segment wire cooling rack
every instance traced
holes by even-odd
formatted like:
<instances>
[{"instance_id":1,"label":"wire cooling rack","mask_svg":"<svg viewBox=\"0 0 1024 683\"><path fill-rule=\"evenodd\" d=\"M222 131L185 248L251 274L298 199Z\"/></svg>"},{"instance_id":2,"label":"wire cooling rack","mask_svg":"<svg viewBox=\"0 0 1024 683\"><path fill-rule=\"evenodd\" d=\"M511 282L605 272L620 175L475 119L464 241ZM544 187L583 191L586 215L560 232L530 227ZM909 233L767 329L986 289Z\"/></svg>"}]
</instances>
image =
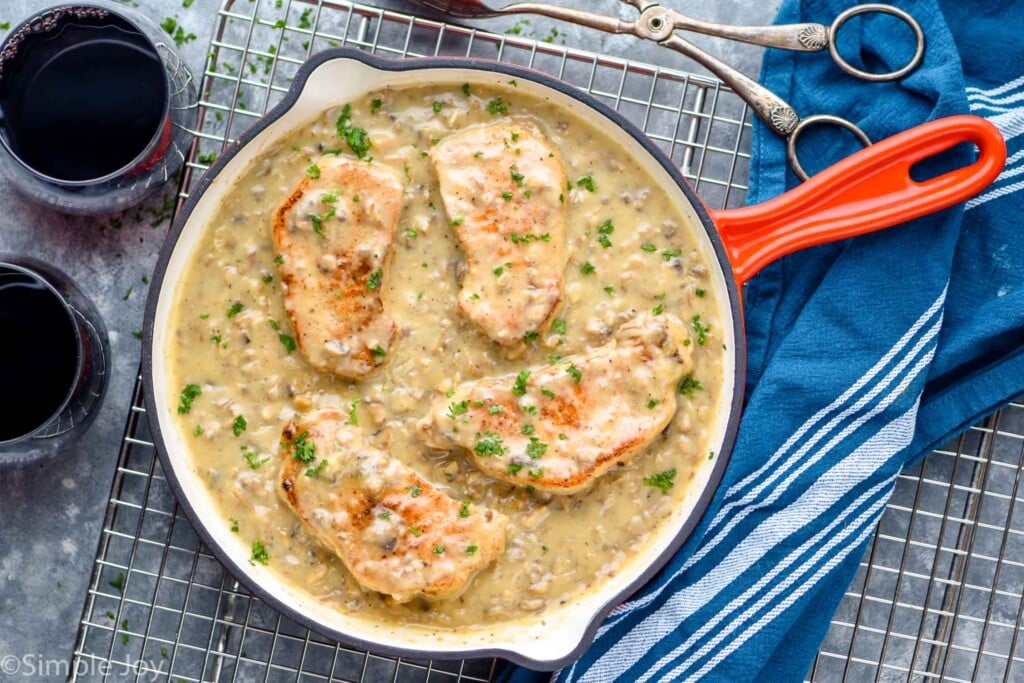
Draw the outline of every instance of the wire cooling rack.
<instances>
[{"instance_id":1,"label":"wire cooling rack","mask_svg":"<svg viewBox=\"0 0 1024 683\"><path fill-rule=\"evenodd\" d=\"M1014 403L900 476L896 490L855 580L846 593L808 678L815 680L1024 680L1024 640L1021 618L1024 587L1024 500L1020 485L1024 456L1024 405ZM160 468L145 419L141 383L137 383L70 668L70 680L273 681L490 681L502 664L493 659L447 662L396 659L339 645L281 616L234 581L199 540L178 507ZM616 59L515 36L497 35L345 2L290 0L227 1L220 11L202 84L197 140L189 156L178 205L219 151L281 98L300 64L313 52L329 47L354 46L385 56L471 55L531 66L587 90L637 123L681 168L710 207L738 206L745 199L750 147L749 111L742 101L716 81L674 70Z\"/></svg>"}]
</instances>

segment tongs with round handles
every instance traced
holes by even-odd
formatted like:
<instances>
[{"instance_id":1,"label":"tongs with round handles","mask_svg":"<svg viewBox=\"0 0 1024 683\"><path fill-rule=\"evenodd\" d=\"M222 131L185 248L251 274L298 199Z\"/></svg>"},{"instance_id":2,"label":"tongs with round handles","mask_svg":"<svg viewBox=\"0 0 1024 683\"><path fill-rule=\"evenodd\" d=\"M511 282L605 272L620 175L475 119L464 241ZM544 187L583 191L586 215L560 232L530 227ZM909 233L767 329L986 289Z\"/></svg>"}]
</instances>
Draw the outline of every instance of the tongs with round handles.
<instances>
[{"instance_id":1,"label":"tongs with round handles","mask_svg":"<svg viewBox=\"0 0 1024 683\"><path fill-rule=\"evenodd\" d=\"M653 41L679 52L704 66L737 93L771 129L787 139L787 157L797 176L804 180L808 177L797 157L796 146L800 134L809 126L826 123L840 126L850 131L865 145L872 144L867 135L852 121L831 115L813 115L801 119L789 104L760 84L678 35L676 31L689 31L761 46L806 52L828 50L833 60L844 72L861 79L875 82L897 80L914 70L923 59L925 43L922 29L912 16L902 10L886 4L865 4L852 7L839 14L830 26L814 23L767 26L734 26L702 21L646 0L620 0L640 10L639 18L632 21L557 5L529 2L519 2L499 8L488 7L480 0L419 0L423 4L458 18L486 18L512 14L538 14L617 34L630 34ZM889 14L905 22L913 31L916 42L915 54L906 65L891 72L873 73L856 68L843 58L836 47L836 36L840 28L854 16L873 13Z\"/></svg>"}]
</instances>

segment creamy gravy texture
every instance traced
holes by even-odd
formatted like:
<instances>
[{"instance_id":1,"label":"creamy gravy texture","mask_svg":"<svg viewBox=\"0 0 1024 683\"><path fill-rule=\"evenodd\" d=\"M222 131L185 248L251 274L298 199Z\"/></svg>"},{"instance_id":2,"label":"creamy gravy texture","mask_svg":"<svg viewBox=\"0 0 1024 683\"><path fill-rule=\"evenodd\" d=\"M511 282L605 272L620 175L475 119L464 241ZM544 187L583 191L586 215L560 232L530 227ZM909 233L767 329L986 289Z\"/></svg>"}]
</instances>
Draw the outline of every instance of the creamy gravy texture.
<instances>
[{"instance_id":1,"label":"creamy gravy texture","mask_svg":"<svg viewBox=\"0 0 1024 683\"><path fill-rule=\"evenodd\" d=\"M405 197L392 252L383 270L379 291L399 330L383 366L358 383L313 369L294 347L294 332L284 309L269 220L274 209L317 158L331 150L353 154L337 126L339 107L290 135L247 169L208 226L174 295L174 328L165 350L172 369L172 401L196 470L222 508L223 522L253 547L253 558L328 605L385 620L447 628L481 625L545 611L604 581L643 548L686 493L698 470L713 457L708 442L723 383L724 349L717 293L691 227L642 168L601 132L560 107L518 92L513 84L497 89L456 84L381 90L351 104L346 130L365 128L372 143L365 163L389 165L403 175ZM491 480L473 467L465 452L433 452L422 443L415 426L434 401L463 381L546 366L559 356L587 352L606 343L617 328L641 312L679 316L693 336L693 371L679 383L678 408L665 432L631 462L602 476L591 489L568 497L545 494ZM456 498L497 509L509 517L507 550L455 599L394 604L359 586L336 556L315 541L278 495L282 428L292 417L326 407L340 408L371 437L371 442L413 468ZM563 299L539 335L517 348L503 348L487 338L456 306L464 262L442 203L428 151L443 138L472 125L504 122L541 136L561 155L569 185L564 190L568 258Z\"/></svg>"}]
</instances>

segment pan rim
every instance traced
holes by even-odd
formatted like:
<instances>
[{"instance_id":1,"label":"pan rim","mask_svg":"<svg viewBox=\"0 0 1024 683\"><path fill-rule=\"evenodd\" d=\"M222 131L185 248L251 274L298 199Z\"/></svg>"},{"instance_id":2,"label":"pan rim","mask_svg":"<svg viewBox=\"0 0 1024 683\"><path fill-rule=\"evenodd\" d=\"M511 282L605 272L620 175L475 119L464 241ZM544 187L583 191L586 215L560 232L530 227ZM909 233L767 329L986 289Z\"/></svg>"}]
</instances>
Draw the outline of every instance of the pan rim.
<instances>
[{"instance_id":1,"label":"pan rim","mask_svg":"<svg viewBox=\"0 0 1024 683\"><path fill-rule=\"evenodd\" d=\"M556 670L578 659L592 643L598 629L612 608L641 588L657 574L681 548L702 519L722 479L736 441L745 385L746 347L740 295L724 245L716 230L708 208L665 153L629 120L588 93L535 69L480 58L466 57L439 57L408 59L381 58L355 48L328 48L310 57L297 72L291 87L278 103L225 150L199 180L169 230L154 269L145 311L142 351L143 396L153 440L167 481L198 536L234 578L256 597L304 627L357 647L394 656L450 660L496 656L536 670ZM363 639L318 622L280 599L248 575L210 531L186 493L169 456L154 395L157 379L154 375L154 325L170 259L195 208L212 183L238 153L258 135L281 119L298 101L312 73L323 64L338 59L351 59L383 72L401 72L418 70L465 69L501 74L543 85L576 101L616 124L642 147L673 180L694 210L711 244L726 285L729 312L735 328L731 353L733 361L733 393L726 420L722 444L705 486L691 512L670 541L625 588L608 597L601 607L592 613L577 645L567 654L556 659L535 659L521 651L505 647L487 647L455 651L432 652Z\"/></svg>"}]
</instances>

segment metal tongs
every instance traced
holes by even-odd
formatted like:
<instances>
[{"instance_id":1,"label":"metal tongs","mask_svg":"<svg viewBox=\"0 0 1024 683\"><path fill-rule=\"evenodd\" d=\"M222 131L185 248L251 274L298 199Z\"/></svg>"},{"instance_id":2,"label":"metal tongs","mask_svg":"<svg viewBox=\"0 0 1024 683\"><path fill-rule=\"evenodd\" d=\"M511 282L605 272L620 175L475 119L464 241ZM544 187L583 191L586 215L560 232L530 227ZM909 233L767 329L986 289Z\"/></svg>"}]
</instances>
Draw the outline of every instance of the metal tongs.
<instances>
[{"instance_id":1,"label":"metal tongs","mask_svg":"<svg viewBox=\"0 0 1024 683\"><path fill-rule=\"evenodd\" d=\"M632 34L677 51L704 66L739 95L770 128L786 139L788 158L797 176L804 180L809 177L797 159L796 146L800 133L809 126L825 123L841 126L851 132L865 145L872 144L867 135L853 122L837 116L820 114L801 118L789 104L763 86L677 34L677 31L689 31L755 45L805 52L828 50L836 65L848 74L863 80L876 82L897 80L914 70L923 60L925 42L922 29L913 17L904 11L887 4L865 4L852 7L839 14L830 26L814 23L767 26L735 26L702 21L647 0L620 0L641 12L635 22L556 5L530 2L519 2L497 9L488 8L481 0L419 0L426 5L459 18L484 18L513 14L537 14L616 34ZM854 16L872 13L889 14L906 23L915 34L916 52L906 65L891 72L873 73L856 68L843 58L836 47L836 36L841 27Z\"/></svg>"}]
</instances>

